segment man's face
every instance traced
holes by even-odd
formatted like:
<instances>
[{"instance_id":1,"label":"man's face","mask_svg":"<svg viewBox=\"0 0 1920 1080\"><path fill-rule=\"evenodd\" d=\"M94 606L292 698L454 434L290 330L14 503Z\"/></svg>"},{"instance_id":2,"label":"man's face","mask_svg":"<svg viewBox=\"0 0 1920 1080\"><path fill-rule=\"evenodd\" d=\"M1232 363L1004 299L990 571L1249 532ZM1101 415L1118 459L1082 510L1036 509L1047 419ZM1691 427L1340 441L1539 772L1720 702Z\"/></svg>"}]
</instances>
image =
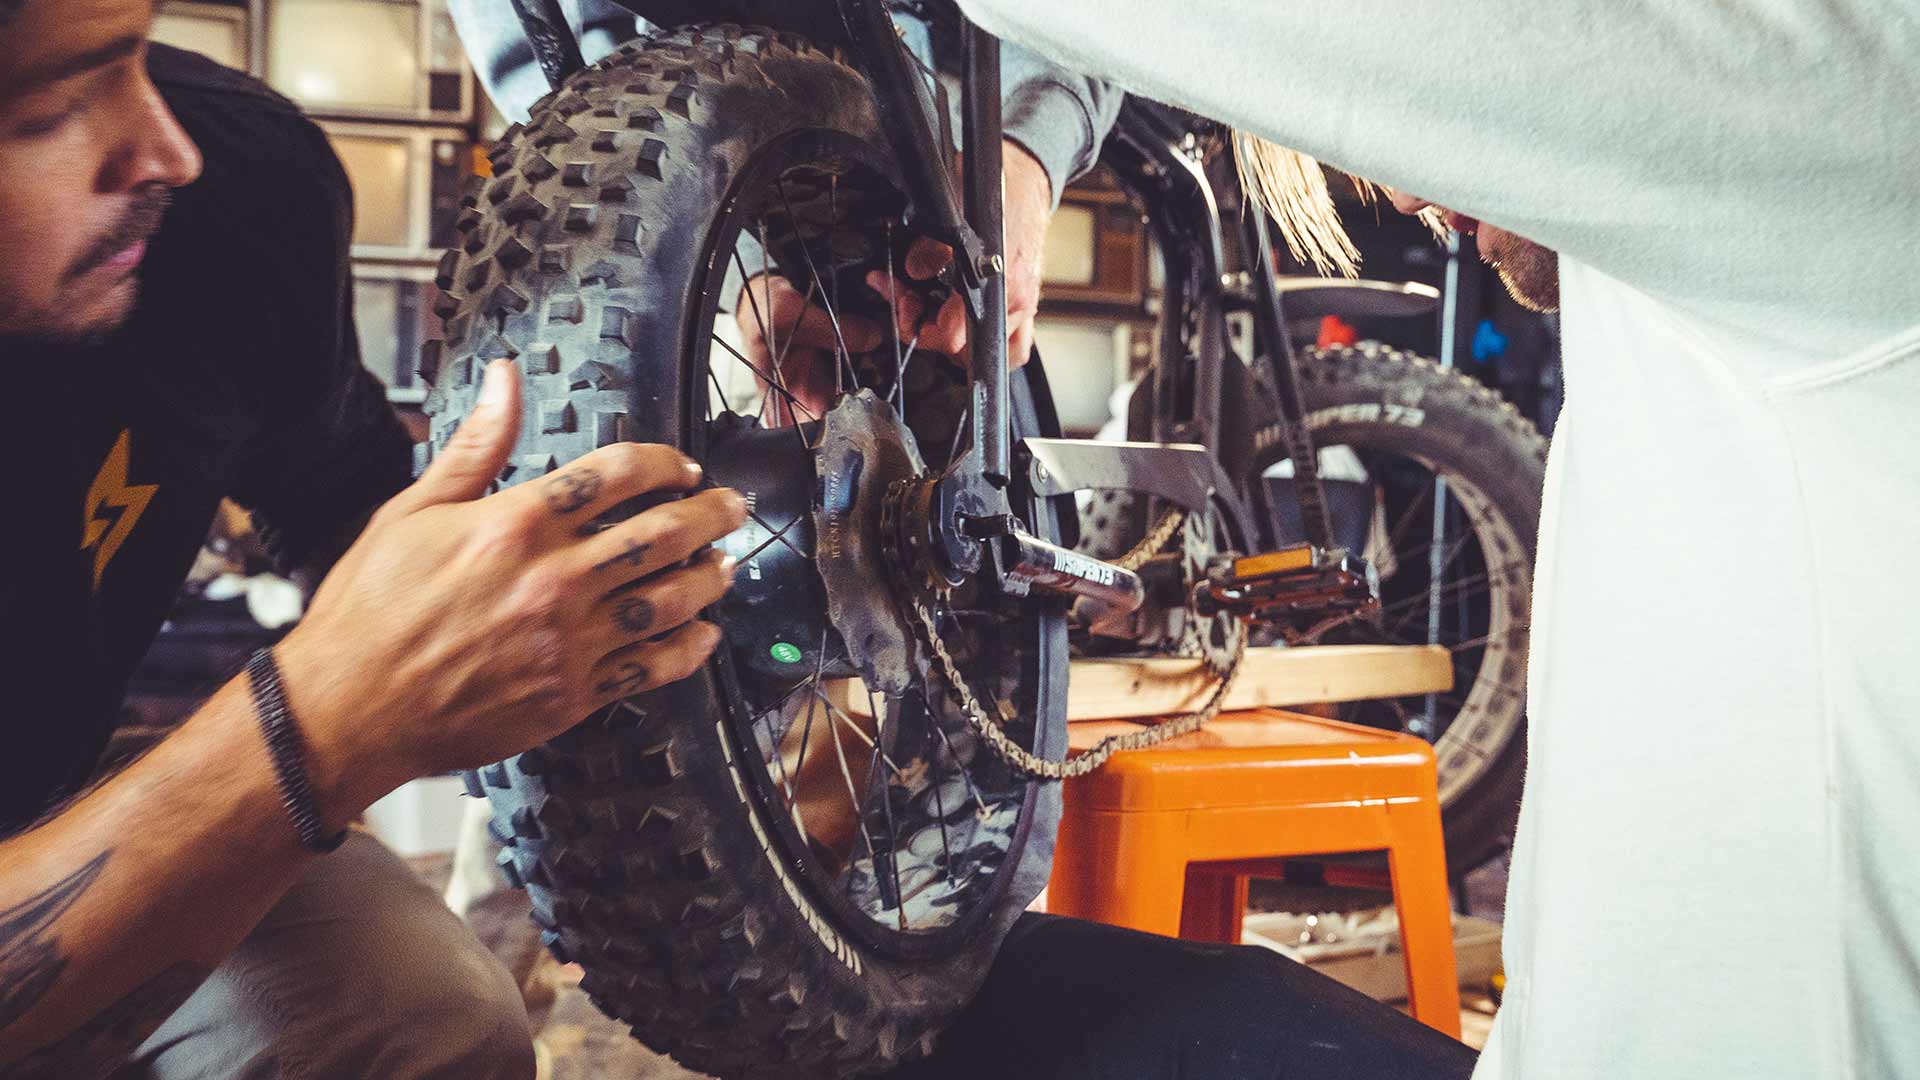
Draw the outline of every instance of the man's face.
<instances>
[{"instance_id":1,"label":"man's face","mask_svg":"<svg viewBox=\"0 0 1920 1080\"><path fill-rule=\"evenodd\" d=\"M1507 231L1448 210L1445 214L1448 225L1459 232L1473 234L1482 259L1495 269L1510 293L1521 305L1535 311L1550 312L1559 308L1559 284L1557 254L1550 249ZM1433 204L1395 191L1391 199L1398 210L1411 214Z\"/></svg>"},{"instance_id":2,"label":"man's face","mask_svg":"<svg viewBox=\"0 0 1920 1080\"><path fill-rule=\"evenodd\" d=\"M148 239L157 228L170 189L190 182L199 174L200 157L145 75L145 40L151 16L151 0L27 0L17 16L0 26L0 201L8 255L0 261L0 333L77 340L112 330L129 314L138 292L137 273Z\"/></svg>"}]
</instances>

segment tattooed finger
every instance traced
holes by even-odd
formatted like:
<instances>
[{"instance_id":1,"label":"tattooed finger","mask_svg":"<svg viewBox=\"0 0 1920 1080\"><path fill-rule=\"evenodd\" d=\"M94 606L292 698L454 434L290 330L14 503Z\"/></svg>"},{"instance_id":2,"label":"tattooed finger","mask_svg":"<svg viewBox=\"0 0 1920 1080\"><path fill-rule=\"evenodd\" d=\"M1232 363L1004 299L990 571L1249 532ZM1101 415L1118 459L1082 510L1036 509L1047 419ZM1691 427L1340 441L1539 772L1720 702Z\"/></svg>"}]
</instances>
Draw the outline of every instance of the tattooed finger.
<instances>
[{"instance_id":1,"label":"tattooed finger","mask_svg":"<svg viewBox=\"0 0 1920 1080\"><path fill-rule=\"evenodd\" d=\"M643 565L648 554L652 550L653 544L629 538L625 541L622 551L599 562L593 568L595 572L603 572L618 567L636 569Z\"/></svg>"},{"instance_id":2,"label":"tattooed finger","mask_svg":"<svg viewBox=\"0 0 1920 1080\"><path fill-rule=\"evenodd\" d=\"M614 694L623 696L635 693L644 688L651 676L647 666L637 661L624 661L617 667L612 675L597 685L596 692L603 694Z\"/></svg>"},{"instance_id":3,"label":"tattooed finger","mask_svg":"<svg viewBox=\"0 0 1920 1080\"><path fill-rule=\"evenodd\" d=\"M617 601L613 613L613 619L616 625L624 631L636 634L644 632L653 625L655 617L655 609L652 602L643 597L628 597Z\"/></svg>"},{"instance_id":4,"label":"tattooed finger","mask_svg":"<svg viewBox=\"0 0 1920 1080\"><path fill-rule=\"evenodd\" d=\"M576 512L593 502L599 494L602 484L601 476L595 470L584 468L575 468L556 473L547 481L543 495L548 506L555 514L568 514Z\"/></svg>"}]
</instances>

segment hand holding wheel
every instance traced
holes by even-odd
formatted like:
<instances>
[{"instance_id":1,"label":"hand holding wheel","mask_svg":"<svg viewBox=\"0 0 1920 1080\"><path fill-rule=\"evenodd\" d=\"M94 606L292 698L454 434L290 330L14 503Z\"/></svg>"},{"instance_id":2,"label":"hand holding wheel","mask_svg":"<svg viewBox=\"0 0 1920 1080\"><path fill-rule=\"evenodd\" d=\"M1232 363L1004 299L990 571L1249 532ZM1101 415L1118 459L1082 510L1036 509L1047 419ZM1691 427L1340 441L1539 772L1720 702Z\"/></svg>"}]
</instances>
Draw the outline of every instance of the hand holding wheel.
<instances>
[{"instance_id":1,"label":"hand holding wheel","mask_svg":"<svg viewBox=\"0 0 1920 1080\"><path fill-rule=\"evenodd\" d=\"M303 723L325 816L335 825L409 778L490 762L546 740L615 699L686 677L718 642L718 630L694 616L726 592L732 568L715 553L678 565L744 520L744 504L736 492L716 489L664 504L595 533L582 528L614 505L645 493L686 491L700 481L699 467L671 447L618 444L600 449L533 483L484 496L516 441L521 400L513 363L498 360L489 369L479 405L423 476L378 511L364 533L322 583L307 616L278 649L288 701Z\"/></svg>"}]
</instances>

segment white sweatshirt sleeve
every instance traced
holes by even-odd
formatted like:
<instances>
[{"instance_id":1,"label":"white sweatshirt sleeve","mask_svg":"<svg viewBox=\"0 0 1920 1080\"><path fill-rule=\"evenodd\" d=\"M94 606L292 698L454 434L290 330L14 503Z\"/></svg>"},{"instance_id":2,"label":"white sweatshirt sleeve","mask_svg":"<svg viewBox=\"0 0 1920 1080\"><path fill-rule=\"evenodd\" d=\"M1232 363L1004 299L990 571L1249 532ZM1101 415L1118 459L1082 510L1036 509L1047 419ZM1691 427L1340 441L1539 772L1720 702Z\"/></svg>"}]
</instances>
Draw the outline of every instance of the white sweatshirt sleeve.
<instances>
[{"instance_id":1,"label":"white sweatshirt sleeve","mask_svg":"<svg viewBox=\"0 0 1920 1080\"><path fill-rule=\"evenodd\" d=\"M1152 0L960 0L967 14L987 29L1073 68L1221 120L1546 244L1627 284L1737 331L1823 350L1870 342L1911 324L1920 293L1920 7L1907 0L1293 0L1216 0L1198 5Z\"/></svg>"}]
</instances>

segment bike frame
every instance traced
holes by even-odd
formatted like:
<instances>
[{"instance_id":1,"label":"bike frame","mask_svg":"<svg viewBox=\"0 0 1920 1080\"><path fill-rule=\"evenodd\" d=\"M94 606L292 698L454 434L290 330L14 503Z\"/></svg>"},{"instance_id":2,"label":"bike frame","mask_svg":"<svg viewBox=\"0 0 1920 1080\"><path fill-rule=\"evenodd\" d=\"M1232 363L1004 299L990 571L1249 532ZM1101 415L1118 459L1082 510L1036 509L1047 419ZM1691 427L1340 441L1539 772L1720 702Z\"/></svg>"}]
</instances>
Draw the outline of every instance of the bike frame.
<instances>
[{"instance_id":1,"label":"bike frame","mask_svg":"<svg viewBox=\"0 0 1920 1080\"><path fill-rule=\"evenodd\" d=\"M1244 310L1251 314L1257 339L1268 344L1266 357L1277 399L1271 403L1286 436L1306 540L1325 551L1335 546L1318 474L1318 456L1305 425L1297 369L1280 295L1273 278L1267 215L1249 207L1235 177L1218 183L1207 175L1196 129L1213 126L1167 106L1131 98L1122 110L1100 158L1143 203L1164 261L1168 322L1184 332L1162 334L1154 372L1151 437L1160 443L1198 443L1219 459L1223 451L1223 365L1230 359L1223 322L1229 311ZM1241 536L1264 547L1276 546L1263 486L1239 491L1258 528ZM1236 269L1222 224L1221 195L1243 210L1234 215L1240 267Z\"/></svg>"},{"instance_id":2,"label":"bike frame","mask_svg":"<svg viewBox=\"0 0 1920 1080\"><path fill-rule=\"evenodd\" d=\"M1016 463L1011 437L1001 205L1001 154L964 153L958 187L931 122L938 106L896 32L884 0L617 0L645 20L662 27L733 20L801 34L822 47L843 49L869 77L903 182L925 233L955 252L947 284L965 298L971 347L973 437L970 450L940 480L935 548L961 573L991 571L1006 591L1022 595L1032 588L1112 604L1116 593L1140 595L1138 576L1113 564L1087 558L1024 533L1011 512L1008 492L1018 466L1037 494L1059 494L1103 486L1145 491L1192 512L1225 508L1244 541L1256 541L1239 488L1218 466L1220 368L1225 352L1220 289L1223 255L1217 203L1195 156L1144 127L1117 136L1148 176L1163 178L1170 221L1210 239L1205 246L1167 243L1165 251L1198 251L1184 260L1185 296L1201 305L1200 340L1188 382L1183 342L1168 342L1156 382L1154 443L1099 443L1070 440L1026 441ZM997 148L1002 138L999 42L953 10L938 17L953 19L960 32L963 145ZM555 86L585 65L557 0L509 0L520 18L538 63ZM1296 474L1313 494L1301 500L1310 538L1326 546L1327 529L1304 425L1297 422ZM1299 417L1290 356L1273 357L1286 417ZM1267 287L1258 316L1268 332L1285 326L1267 273L1254 273ZM1252 222L1249 249L1266 254L1264 215L1242 215ZM1267 333L1267 339L1285 345L1284 333ZM1208 467L1195 467L1196 452L1210 460Z\"/></svg>"}]
</instances>

